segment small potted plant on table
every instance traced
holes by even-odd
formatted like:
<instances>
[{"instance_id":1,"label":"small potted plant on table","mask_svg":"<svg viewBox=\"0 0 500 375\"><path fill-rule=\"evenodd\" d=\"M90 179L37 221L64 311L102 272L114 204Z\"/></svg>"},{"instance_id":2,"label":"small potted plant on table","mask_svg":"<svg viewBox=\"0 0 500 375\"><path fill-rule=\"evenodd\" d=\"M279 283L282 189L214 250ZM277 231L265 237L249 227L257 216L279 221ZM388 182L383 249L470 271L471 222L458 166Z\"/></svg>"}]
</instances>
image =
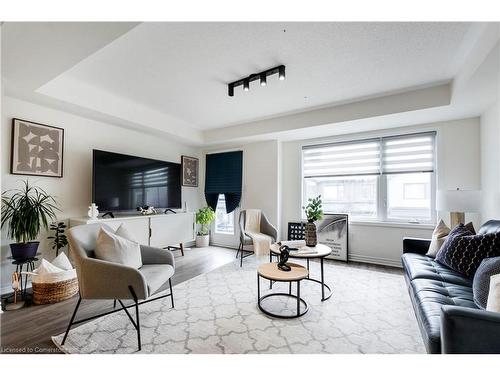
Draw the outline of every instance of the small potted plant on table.
<instances>
[{"instance_id":1,"label":"small potted plant on table","mask_svg":"<svg viewBox=\"0 0 500 375\"><path fill-rule=\"evenodd\" d=\"M307 206L302 208L306 211L307 222L305 226L305 236L306 246L313 247L317 245L317 230L315 222L322 219L323 215L321 195L320 195L315 198L309 198Z\"/></svg>"},{"instance_id":2,"label":"small potted plant on table","mask_svg":"<svg viewBox=\"0 0 500 375\"><path fill-rule=\"evenodd\" d=\"M215 213L211 208L207 206L198 210L196 213L196 223L200 225L200 229L197 233L196 240L196 247L205 247L209 246L209 226L215 219Z\"/></svg>"},{"instance_id":3,"label":"small potted plant on table","mask_svg":"<svg viewBox=\"0 0 500 375\"><path fill-rule=\"evenodd\" d=\"M39 242L35 241L39 234L42 228L47 229L49 222L56 221L56 215L55 213L58 209L56 201L42 189L31 185L27 179L24 183L24 188L2 192L1 227L8 226L8 236L17 242L10 245L12 256L15 260L22 260L33 258L37 253Z\"/></svg>"}]
</instances>

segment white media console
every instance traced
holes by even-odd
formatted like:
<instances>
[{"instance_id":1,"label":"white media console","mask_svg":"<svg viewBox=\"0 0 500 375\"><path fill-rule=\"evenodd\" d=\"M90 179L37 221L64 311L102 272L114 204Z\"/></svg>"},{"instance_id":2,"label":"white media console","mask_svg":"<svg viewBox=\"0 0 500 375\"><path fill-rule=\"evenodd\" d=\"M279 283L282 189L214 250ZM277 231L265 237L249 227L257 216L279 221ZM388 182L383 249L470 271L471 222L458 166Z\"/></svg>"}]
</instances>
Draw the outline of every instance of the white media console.
<instances>
[{"instance_id":1,"label":"white media console","mask_svg":"<svg viewBox=\"0 0 500 375\"><path fill-rule=\"evenodd\" d=\"M121 223L125 223L126 228L140 244L163 248L174 247L179 246L183 254L183 244L195 240L195 218L194 213L190 212L177 212L179 213L159 214L147 216L140 215L116 216L113 218L99 218L95 220L86 217L69 219L69 227L73 226L97 223L104 223L116 230Z\"/></svg>"}]
</instances>

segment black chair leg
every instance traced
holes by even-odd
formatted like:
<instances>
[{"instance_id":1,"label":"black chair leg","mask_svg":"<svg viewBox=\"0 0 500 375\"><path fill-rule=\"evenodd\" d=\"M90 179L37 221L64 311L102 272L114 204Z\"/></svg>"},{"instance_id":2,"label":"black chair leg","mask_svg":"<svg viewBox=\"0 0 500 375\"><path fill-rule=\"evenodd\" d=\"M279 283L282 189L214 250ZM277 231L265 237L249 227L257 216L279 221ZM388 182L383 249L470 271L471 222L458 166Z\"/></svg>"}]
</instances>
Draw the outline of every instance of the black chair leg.
<instances>
[{"instance_id":1,"label":"black chair leg","mask_svg":"<svg viewBox=\"0 0 500 375\"><path fill-rule=\"evenodd\" d=\"M135 327L137 331L138 347L139 352L141 349L141 339L140 330L139 311L139 305L137 296L132 286L129 286L129 289L132 295L133 301L134 299L136 314L136 318ZM129 316L129 318L131 318L126 309L125 310Z\"/></svg>"},{"instance_id":2,"label":"black chair leg","mask_svg":"<svg viewBox=\"0 0 500 375\"><path fill-rule=\"evenodd\" d=\"M241 244L240 242L240 246L239 244L238 249L236 255L236 259L237 259L240 252Z\"/></svg>"},{"instance_id":3,"label":"black chair leg","mask_svg":"<svg viewBox=\"0 0 500 375\"><path fill-rule=\"evenodd\" d=\"M82 300L81 296L79 294L79 298L74 311L72 315L68 326L63 339L61 345L64 345L65 342L69 333L71 327L74 321L77 312L79 307Z\"/></svg>"},{"instance_id":4,"label":"black chair leg","mask_svg":"<svg viewBox=\"0 0 500 375\"><path fill-rule=\"evenodd\" d=\"M240 268L242 267L243 255L243 245L244 244L240 243L241 248L240 255Z\"/></svg>"},{"instance_id":5,"label":"black chair leg","mask_svg":"<svg viewBox=\"0 0 500 375\"><path fill-rule=\"evenodd\" d=\"M113 304L113 309L116 309L117 300L115 298Z\"/></svg>"},{"instance_id":6,"label":"black chair leg","mask_svg":"<svg viewBox=\"0 0 500 375\"><path fill-rule=\"evenodd\" d=\"M169 279L170 292L171 300L172 308L174 308L174 300L172 286L171 279Z\"/></svg>"}]
</instances>

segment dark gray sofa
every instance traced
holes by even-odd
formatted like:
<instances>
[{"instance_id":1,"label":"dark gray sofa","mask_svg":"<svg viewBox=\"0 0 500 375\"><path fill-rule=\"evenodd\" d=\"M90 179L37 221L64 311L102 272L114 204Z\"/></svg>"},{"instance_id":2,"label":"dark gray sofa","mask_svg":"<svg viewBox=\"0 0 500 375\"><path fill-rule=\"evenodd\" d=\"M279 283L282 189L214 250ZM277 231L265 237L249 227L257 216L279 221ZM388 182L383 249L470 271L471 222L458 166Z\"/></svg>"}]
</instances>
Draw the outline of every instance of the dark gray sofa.
<instances>
[{"instance_id":1,"label":"dark gray sofa","mask_svg":"<svg viewBox=\"0 0 500 375\"><path fill-rule=\"evenodd\" d=\"M472 280L465 277L453 270L438 263L432 258L425 255L430 244L430 239L404 238L402 261L406 283L424 343L428 353L500 353L500 313L489 312L479 309L473 301ZM480 227L478 234L500 231L500 220L490 220Z\"/></svg>"}]
</instances>

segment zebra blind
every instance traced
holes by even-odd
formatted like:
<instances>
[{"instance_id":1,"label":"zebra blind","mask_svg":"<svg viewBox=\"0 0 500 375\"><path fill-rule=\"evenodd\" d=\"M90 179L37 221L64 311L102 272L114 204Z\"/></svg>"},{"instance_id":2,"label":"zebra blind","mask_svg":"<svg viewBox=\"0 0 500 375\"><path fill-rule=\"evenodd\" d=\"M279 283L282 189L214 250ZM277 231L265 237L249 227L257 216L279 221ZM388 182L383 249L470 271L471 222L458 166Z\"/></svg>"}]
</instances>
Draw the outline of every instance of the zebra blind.
<instances>
[{"instance_id":1,"label":"zebra blind","mask_svg":"<svg viewBox=\"0 0 500 375\"><path fill-rule=\"evenodd\" d=\"M383 152L382 165L382 173L386 174L397 173L426 172L433 172L435 163L435 133L424 133L411 135L386 138L382 138L382 148Z\"/></svg>"},{"instance_id":2,"label":"zebra blind","mask_svg":"<svg viewBox=\"0 0 500 375\"><path fill-rule=\"evenodd\" d=\"M402 136L370 139L359 141L307 146L303 146L303 174L304 178L366 175L371 175L412 172L433 172L435 162L434 147L435 141L435 133L421 133Z\"/></svg>"}]
</instances>

